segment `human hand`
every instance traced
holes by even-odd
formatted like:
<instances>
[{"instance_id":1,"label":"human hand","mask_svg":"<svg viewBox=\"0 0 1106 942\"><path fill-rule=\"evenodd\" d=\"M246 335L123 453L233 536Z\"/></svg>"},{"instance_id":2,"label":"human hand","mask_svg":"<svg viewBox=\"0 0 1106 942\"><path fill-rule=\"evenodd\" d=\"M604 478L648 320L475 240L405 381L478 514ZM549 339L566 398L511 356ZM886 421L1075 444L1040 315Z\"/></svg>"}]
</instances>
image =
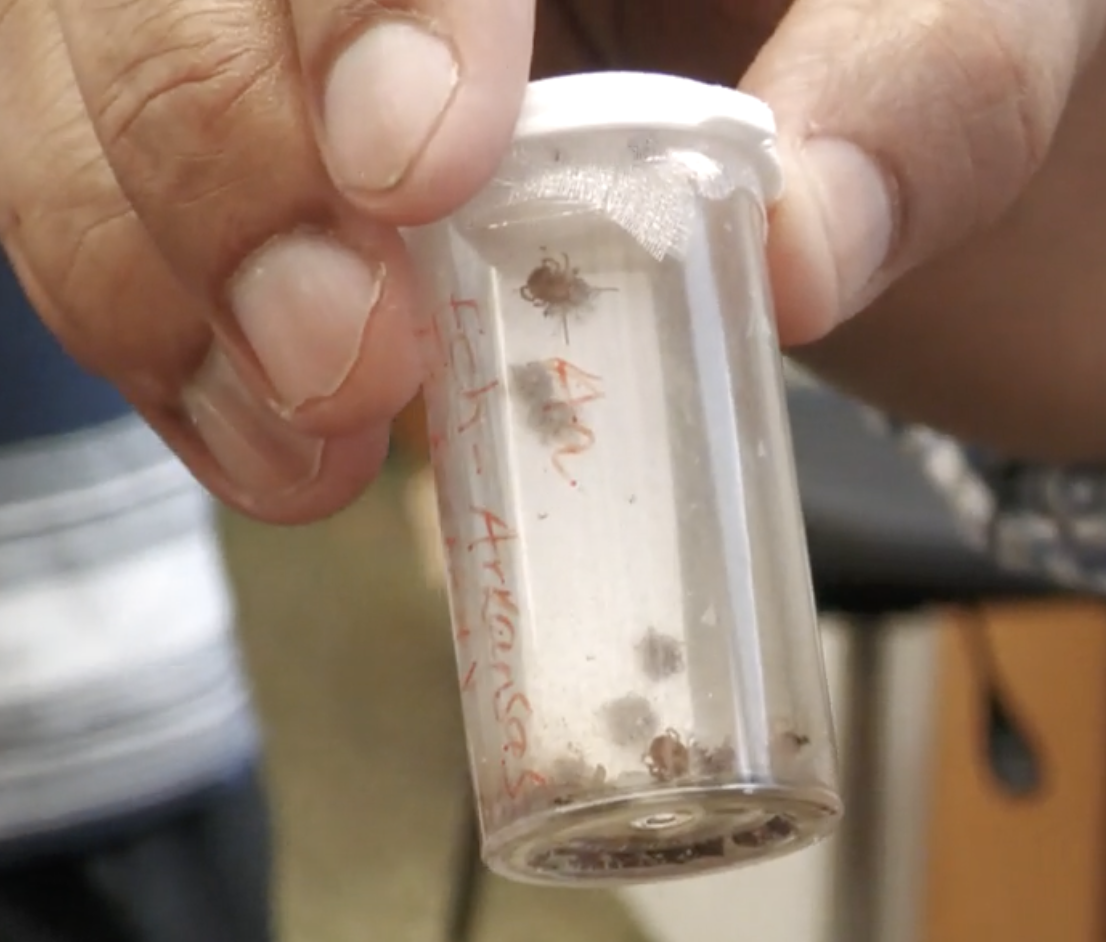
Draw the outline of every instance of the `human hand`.
<instances>
[{"instance_id":1,"label":"human hand","mask_svg":"<svg viewBox=\"0 0 1106 942\"><path fill-rule=\"evenodd\" d=\"M456 208L488 178L507 145L530 66L533 0L439 0L354 4L320 0L151 0L110 4L104 0L0 0L0 236L37 310L79 360L116 383L206 485L230 505L265 520L297 523L333 512L352 500L376 473L386 448L388 422L413 393L420 378L408 317L412 285L396 227L438 218ZM538 2L537 74L601 67L663 69L742 86L773 104L780 125L789 189L774 214L770 248L781 338L792 345L821 337L906 271L990 222L1018 196L1044 158L1080 63L1088 60L1101 37L1104 0L797 0L786 16L784 0L706 0L678 5L663 0Z\"/></svg>"},{"instance_id":2,"label":"human hand","mask_svg":"<svg viewBox=\"0 0 1106 942\"><path fill-rule=\"evenodd\" d=\"M229 504L266 521L297 522L319 518L348 504L374 475L386 454L389 421L413 395L421 378L409 322L411 279L397 226L438 218L461 204L489 176L508 144L530 67L533 3L510 0L414 0L390 3L288 0L0 0L0 239L29 297L44 320L78 361L115 383L205 485Z\"/></svg>"}]
</instances>

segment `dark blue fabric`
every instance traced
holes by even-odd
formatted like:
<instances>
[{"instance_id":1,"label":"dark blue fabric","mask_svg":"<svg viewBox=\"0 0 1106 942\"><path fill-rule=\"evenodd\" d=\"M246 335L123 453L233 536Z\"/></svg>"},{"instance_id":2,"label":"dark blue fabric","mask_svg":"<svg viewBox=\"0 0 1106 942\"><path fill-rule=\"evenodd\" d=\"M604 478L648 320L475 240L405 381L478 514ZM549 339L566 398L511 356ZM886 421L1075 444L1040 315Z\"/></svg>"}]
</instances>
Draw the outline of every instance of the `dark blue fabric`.
<instances>
[{"instance_id":1,"label":"dark blue fabric","mask_svg":"<svg viewBox=\"0 0 1106 942\"><path fill-rule=\"evenodd\" d=\"M260 775L257 763L251 756L237 765L229 767L221 778L198 788L190 787L178 793L170 793L148 804L121 811L115 816L63 827L37 835L0 843L0 885L6 871L36 860L70 854L77 854L133 837L137 833L154 830L168 819L200 809L227 792L234 792L253 785Z\"/></svg>"},{"instance_id":2,"label":"dark blue fabric","mask_svg":"<svg viewBox=\"0 0 1106 942\"><path fill-rule=\"evenodd\" d=\"M85 846L57 847L42 856L0 865L0 938L5 942L276 942L272 893L272 840L267 799L261 777L252 769L182 804L157 820L133 821L127 829L101 835Z\"/></svg>"},{"instance_id":3,"label":"dark blue fabric","mask_svg":"<svg viewBox=\"0 0 1106 942\"><path fill-rule=\"evenodd\" d=\"M132 410L112 386L80 369L41 323L26 299L18 282L4 258L0 255L0 447L16 442L62 434L97 425L121 417Z\"/></svg>"}]
</instances>

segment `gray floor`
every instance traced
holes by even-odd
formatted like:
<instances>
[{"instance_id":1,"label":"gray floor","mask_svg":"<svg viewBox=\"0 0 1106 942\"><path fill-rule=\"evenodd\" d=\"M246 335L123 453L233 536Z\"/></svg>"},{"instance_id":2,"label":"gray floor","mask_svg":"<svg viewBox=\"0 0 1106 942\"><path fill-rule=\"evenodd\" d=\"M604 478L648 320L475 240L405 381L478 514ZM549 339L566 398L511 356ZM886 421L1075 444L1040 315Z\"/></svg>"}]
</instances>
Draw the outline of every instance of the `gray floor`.
<instances>
[{"instance_id":1,"label":"gray floor","mask_svg":"<svg viewBox=\"0 0 1106 942\"><path fill-rule=\"evenodd\" d=\"M280 835L280 909L286 942L441 942L453 860L463 802L464 751L445 600L425 588L411 528L404 512L399 474L393 471L352 510L309 528L277 529L228 516L225 523L227 553L239 591L244 642L260 709L268 728L271 777ZM489 878L489 892L479 916L478 942L644 942L644 937L614 897L595 892L536 890Z\"/></svg>"}]
</instances>

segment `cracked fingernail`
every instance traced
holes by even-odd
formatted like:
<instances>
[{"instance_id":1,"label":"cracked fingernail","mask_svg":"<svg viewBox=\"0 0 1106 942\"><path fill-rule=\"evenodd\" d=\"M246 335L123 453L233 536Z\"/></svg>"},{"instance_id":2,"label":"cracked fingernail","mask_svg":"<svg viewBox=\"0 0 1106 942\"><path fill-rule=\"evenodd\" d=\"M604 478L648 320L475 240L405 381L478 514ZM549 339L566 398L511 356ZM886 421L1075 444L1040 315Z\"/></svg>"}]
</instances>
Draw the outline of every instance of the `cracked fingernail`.
<instances>
[{"instance_id":1,"label":"cracked fingernail","mask_svg":"<svg viewBox=\"0 0 1106 942\"><path fill-rule=\"evenodd\" d=\"M282 407L292 411L309 401L328 398L336 393L357 362L368 321L383 291L384 265L367 263L349 249L327 236L300 233L274 239L243 264L232 284L231 305L239 326L270 381Z\"/></svg>"}]
</instances>

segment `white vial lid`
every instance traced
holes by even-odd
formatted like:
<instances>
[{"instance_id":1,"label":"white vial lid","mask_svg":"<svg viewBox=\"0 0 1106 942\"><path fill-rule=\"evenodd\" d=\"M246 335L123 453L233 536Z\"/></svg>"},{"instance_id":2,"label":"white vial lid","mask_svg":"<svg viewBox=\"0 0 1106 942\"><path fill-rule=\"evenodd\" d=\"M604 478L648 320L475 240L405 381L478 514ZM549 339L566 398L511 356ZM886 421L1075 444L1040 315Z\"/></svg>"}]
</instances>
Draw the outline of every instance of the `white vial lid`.
<instances>
[{"instance_id":1,"label":"white vial lid","mask_svg":"<svg viewBox=\"0 0 1106 942\"><path fill-rule=\"evenodd\" d=\"M776 147L776 122L769 106L759 99L726 86L708 84L677 76L655 73L613 71L570 75L532 82L528 87L514 137L520 140L573 131L594 130L701 130L713 137L725 137L742 148L758 176L765 199L771 204L782 192L782 171Z\"/></svg>"}]
</instances>

